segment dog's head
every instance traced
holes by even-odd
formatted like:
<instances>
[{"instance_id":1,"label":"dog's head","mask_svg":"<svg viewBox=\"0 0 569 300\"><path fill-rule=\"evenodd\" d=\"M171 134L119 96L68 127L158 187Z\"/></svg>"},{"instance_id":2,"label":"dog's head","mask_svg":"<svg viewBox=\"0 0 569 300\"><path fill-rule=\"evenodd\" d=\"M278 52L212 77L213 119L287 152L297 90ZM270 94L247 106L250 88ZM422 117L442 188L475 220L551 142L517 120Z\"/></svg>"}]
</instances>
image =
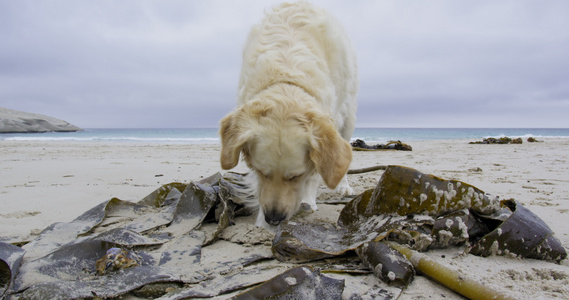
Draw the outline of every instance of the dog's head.
<instances>
[{"instance_id":1,"label":"dog's head","mask_svg":"<svg viewBox=\"0 0 569 300\"><path fill-rule=\"evenodd\" d=\"M254 99L240 106L234 111L221 120L220 134L222 143L221 164L223 169L230 169L237 166L241 152L246 163L257 175L259 179L258 193L259 203L268 224L277 225L282 221L291 217L296 213L305 194L305 184L308 178L316 172L320 174L327 186L333 189L337 186L347 171L352 157L351 147L339 134L331 118L308 104L315 100L300 88L286 85L272 88L261 93Z\"/></svg>"}]
</instances>

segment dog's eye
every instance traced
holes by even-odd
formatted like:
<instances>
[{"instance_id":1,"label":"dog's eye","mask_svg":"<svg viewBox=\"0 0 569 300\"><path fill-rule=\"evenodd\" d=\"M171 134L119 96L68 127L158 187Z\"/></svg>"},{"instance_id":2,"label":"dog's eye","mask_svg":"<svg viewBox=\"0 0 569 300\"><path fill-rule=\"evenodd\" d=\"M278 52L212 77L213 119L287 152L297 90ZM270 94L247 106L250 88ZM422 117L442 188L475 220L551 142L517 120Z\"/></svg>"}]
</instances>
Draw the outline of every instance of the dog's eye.
<instances>
[{"instance_id":1,"label":"dog's eye","mask_svg":"<svg viewBox=\"0 0 569 300\"><path fill-rule=\"evenodd\" d=\"M288 178L289 181L295 181L299 179L302 175L302 174L300 175L295 175Z\"/></svg>"}]
</instances>

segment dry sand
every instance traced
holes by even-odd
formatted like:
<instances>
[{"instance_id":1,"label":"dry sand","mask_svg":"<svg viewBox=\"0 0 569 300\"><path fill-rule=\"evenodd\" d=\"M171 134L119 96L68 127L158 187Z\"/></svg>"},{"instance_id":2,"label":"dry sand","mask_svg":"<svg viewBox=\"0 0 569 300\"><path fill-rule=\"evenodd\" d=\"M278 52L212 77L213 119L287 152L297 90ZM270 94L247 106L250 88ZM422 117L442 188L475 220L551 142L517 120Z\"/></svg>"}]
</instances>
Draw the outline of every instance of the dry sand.
<instances>
[{"instance_id":1,"label":"dry sand","mask_svg":"<svg viewBox=\"0 0 569 300\"><path fill-rule=\"evenodd\" d=\"M31 239L47 226L55 222L68 222L94 206L113 197L136 202L166 182L198 180L220 171L218 159L220 145L174 145L79 142L35 142L1 141L0 146L0 240L19 241ZM537 143L524 142L520 145L470 145L464 140L410 142L413 152L393 151L355 152L351 168L361 168L376 165L396 164L410 167L448 179L461 180L504 199L514 198L541 217L552 229L565 248L569 248L569 155L569 139L556 138ZM463 247L427 252L430 257L483 283L519 299L554 298L569 298L569 264L566 259L559 265L536 260L501 257L484 258L462 254ZM412 285L402 293L400 299L462 299L457 295L422 276L417 276ZM377 171L370 173L349 175L349 180L357 193L374 187L383 172ZM246 167L241 163L235 171L246 172ZM321 198L334 197L324 189Z\"/></svg>"}]
</instances>

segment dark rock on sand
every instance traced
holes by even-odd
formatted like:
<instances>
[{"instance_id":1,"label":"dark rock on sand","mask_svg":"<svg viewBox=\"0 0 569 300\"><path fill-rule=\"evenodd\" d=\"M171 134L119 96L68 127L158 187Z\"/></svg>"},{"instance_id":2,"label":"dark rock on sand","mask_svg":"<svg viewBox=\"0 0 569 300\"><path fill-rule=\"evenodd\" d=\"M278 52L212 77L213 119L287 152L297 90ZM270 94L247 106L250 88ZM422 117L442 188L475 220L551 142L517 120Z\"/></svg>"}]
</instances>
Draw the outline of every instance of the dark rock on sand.
<instances>
[{"instance_id":1,"label":"dark rock on sand","mask_svg":"<svg viewBox=\"0 0 569 300\"><path fill-rule=\"evenodd\" d=\"M44 115L24 112L0 107L0 133L26 133L49 132L73 132L81 130L81 128L75 126L65 121Z\"/></svg>"}]
</instances>

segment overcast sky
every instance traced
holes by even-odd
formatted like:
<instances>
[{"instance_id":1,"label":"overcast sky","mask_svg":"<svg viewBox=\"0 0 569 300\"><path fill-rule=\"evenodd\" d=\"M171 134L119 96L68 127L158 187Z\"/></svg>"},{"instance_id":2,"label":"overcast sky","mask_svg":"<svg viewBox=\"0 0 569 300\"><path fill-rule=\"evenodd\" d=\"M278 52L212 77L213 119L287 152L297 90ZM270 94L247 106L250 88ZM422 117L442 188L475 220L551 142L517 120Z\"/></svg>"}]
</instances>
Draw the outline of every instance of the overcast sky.
<instances>
[{"instance_id":1,"label":"overcast sky","mask_svg":"<svg viewBox=\"0 0 569 300\"><path fill-rule=\"evenodd\" d=\"M101 1L0 1L0 107L50 115L84 128L121 127L217 127L219 119L234 108L243 44L251 26L261 19L265 11L280 1L147 1L143 0ZM522 0L442 1L357 1L314 1L342 22L358 54L360 81L357 127L569 127L569 0L526 1Z\"/></svg>"}]
</instances>

